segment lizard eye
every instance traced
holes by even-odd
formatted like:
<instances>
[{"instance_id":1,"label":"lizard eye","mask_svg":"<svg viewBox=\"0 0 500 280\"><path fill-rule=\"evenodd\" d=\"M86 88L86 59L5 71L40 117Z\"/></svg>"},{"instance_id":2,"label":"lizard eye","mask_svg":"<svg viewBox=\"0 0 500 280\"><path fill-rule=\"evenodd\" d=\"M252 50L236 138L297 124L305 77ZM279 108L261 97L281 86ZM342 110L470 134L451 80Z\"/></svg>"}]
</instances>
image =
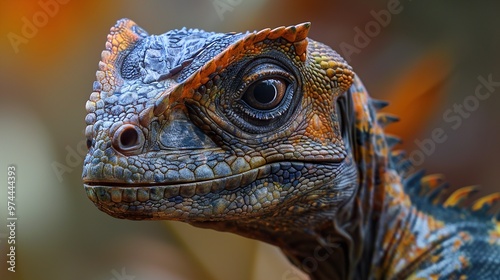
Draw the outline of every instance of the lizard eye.
<instances>
[{"instance_id":1,"label":"lizard eye","mask_svg":"<svg viewBox=\"0 0 500 280\"><path fill-rule=\"evenodd\" d=\"M251 61L240 70L236 75L232 77L232 90L230 94L222 95L219 104L230 121L243 131L254 134L261 134L273 132L287 124L294 115L295 109L301 98L300 90L300 83L296 69L275 59L267 58L262 58Z\"/></svg>"},{"instance_id":2,"label":"lizard eye","mask_svg":"<svg viewBox=\"0 0 500 280\"><path fill-rule=\"evenodd\" d=\"M264 79L257 81L250 85L244 94L243 93L242 100L244 101L251 107L258 110L270 110L275 108L279 105L283 98L286 92L287 88L287 83L283 79L273 78Z\"/></svg>"}]
</instances>

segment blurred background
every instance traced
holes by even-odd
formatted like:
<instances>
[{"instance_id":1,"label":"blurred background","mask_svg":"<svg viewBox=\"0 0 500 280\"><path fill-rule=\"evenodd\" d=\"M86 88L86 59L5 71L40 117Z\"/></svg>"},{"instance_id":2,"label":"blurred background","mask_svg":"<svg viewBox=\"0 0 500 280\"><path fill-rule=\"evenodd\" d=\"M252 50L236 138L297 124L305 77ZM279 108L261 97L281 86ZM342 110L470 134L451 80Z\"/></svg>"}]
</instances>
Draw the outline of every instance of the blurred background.
<instances>
[{"instance_id":1,"label":"blurred background","mask_svg":"<svg viewBox=\"0 0 500 280\"><path fill-rule=\"evenodd\" d=\"M406 149L416 165L429 171L443 173L454 187L476 184L481 185L479 196L500 190L499 157L500 83L500 2L383 0L369 1L287 1L251 0L128 1L25 0L0 2L0 172L0 223L1 279L82 279L111 280L134 279L305 279L273 247L229 234L199 229L175 222L136 222L114 219L97 210L85 194L81 180L82 161L86 152L84 134L85 103L91 92L97 66L109 29L120 18L129 17L151 34L159 34L183 26L221 32L255 30L312 21L309 37L327 44L344 55L374 97L391 101L392 106L384 110L400 115L402 122L389 128L390 132L400 135L405 141L401 147ZM16 273L7 271L8 236L7 219L7 166L16 166ZM431 138L436 129L443 131L445 140L438 143Z\"/></svg>"}]
</instances>

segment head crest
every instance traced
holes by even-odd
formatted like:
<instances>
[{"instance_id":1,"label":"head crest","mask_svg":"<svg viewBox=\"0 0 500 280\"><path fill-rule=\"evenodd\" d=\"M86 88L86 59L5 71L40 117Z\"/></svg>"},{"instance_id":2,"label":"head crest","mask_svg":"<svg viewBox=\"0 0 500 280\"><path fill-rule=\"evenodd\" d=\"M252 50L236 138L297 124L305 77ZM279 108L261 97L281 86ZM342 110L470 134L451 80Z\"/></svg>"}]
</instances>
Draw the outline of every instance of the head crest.
<instances>
[{"instance_id":1,"label":"head crest","mask_svg":"<svg viewBox=\"0 0 500 280\"><path fill-rule=\"evenodd\" d=\"M268 28L258 31L250 32L229 46L204 65L183 83L164 93L156 100L154 108L147 110L153 112L143 112L144 118L141 118L141 123L146 123L154 116L158 116L165 113L170 106L179 102L180 99L191 97L192 91L185 89L193 89L197 88L208 81L213 73L220 69L223 69L238 60L242 57L256 52L261 46L256 45L265 40L276 40L281 38L293 44L296 55L303 63L306 59L307 39L307 35L310 28L310 22L300 24L286 27L279 27L272 30Z\"/></svg>"},{"instance_id":2,"label":"head crest","mask_svg":"<svg viewBox=\"0 0 500 280\"><path fill-rule=\"evenodd\" d=\"M120 66L122 61L126 54L135 44L140 39L149 35L133 21L125 18L120 20L111 28L105 45L106 49L101 52L101 60L99 63L99 69L96 73L97 83L99 83L93 87L99 86L101 90L108 92L112 91L122 82L119 74L116 72Z\"/></svg>"}]
</instances>

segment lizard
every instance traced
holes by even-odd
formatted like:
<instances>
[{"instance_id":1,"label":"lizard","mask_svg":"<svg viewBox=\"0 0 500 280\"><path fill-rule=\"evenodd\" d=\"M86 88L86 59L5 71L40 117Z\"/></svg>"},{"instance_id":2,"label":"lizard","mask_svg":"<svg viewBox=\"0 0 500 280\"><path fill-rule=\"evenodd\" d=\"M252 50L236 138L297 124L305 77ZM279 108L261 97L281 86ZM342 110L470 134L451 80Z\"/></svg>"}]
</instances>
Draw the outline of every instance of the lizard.
<instances>
[{"instance_id":1,"label":"lizard","mask_svg":"<svg viewBox=\"0 0 500 280\"><path fill-rule=\"evenodd\" d=\"M130 19L121 19L110 29L90 97L86 104L86 134L88 150L83 166L82 179L87 196L99 209L116 218L135 220L170 220L186 222L194 226L230 232L278 246L289 260L313 279L500 279L500 222L493 210L500 194L494 193L467 204L467 198L476 188L471 186L458 189L448 196L444 195L447 185L442 175L415 170L403 151L395 149L399 139L384 132L385 126L399 119L382 110L388 103L371 97L355 72L339 54L326 45L308 38L310 23L239 33L218 33L186 28L172 30L160 35L150 35Z\"/></svg>"}]
</instances>

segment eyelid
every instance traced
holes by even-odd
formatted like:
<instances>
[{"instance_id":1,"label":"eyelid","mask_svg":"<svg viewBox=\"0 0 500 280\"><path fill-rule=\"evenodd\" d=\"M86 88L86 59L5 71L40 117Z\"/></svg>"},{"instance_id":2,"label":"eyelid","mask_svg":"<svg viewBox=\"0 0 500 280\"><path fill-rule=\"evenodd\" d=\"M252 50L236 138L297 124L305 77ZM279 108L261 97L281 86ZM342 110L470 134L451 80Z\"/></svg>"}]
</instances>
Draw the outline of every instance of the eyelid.
<instances>
[{"instance_id":1,"label":"eyelid","mask_svg":"<svg viewBox=\"0 0 500 280\"><path fill-rule=\"evenodd\" d=\"M282 79L289 83L293 83L295 79L294 78L291 74L285 71L280 69L281 70L269 70L262 72L258 73L254 73L244 76L242 79L243 82L239 89L239 92L242 93L252 84L257 81L264 78L273 79L271 78Z\"/></svg>"}]
</instances>

